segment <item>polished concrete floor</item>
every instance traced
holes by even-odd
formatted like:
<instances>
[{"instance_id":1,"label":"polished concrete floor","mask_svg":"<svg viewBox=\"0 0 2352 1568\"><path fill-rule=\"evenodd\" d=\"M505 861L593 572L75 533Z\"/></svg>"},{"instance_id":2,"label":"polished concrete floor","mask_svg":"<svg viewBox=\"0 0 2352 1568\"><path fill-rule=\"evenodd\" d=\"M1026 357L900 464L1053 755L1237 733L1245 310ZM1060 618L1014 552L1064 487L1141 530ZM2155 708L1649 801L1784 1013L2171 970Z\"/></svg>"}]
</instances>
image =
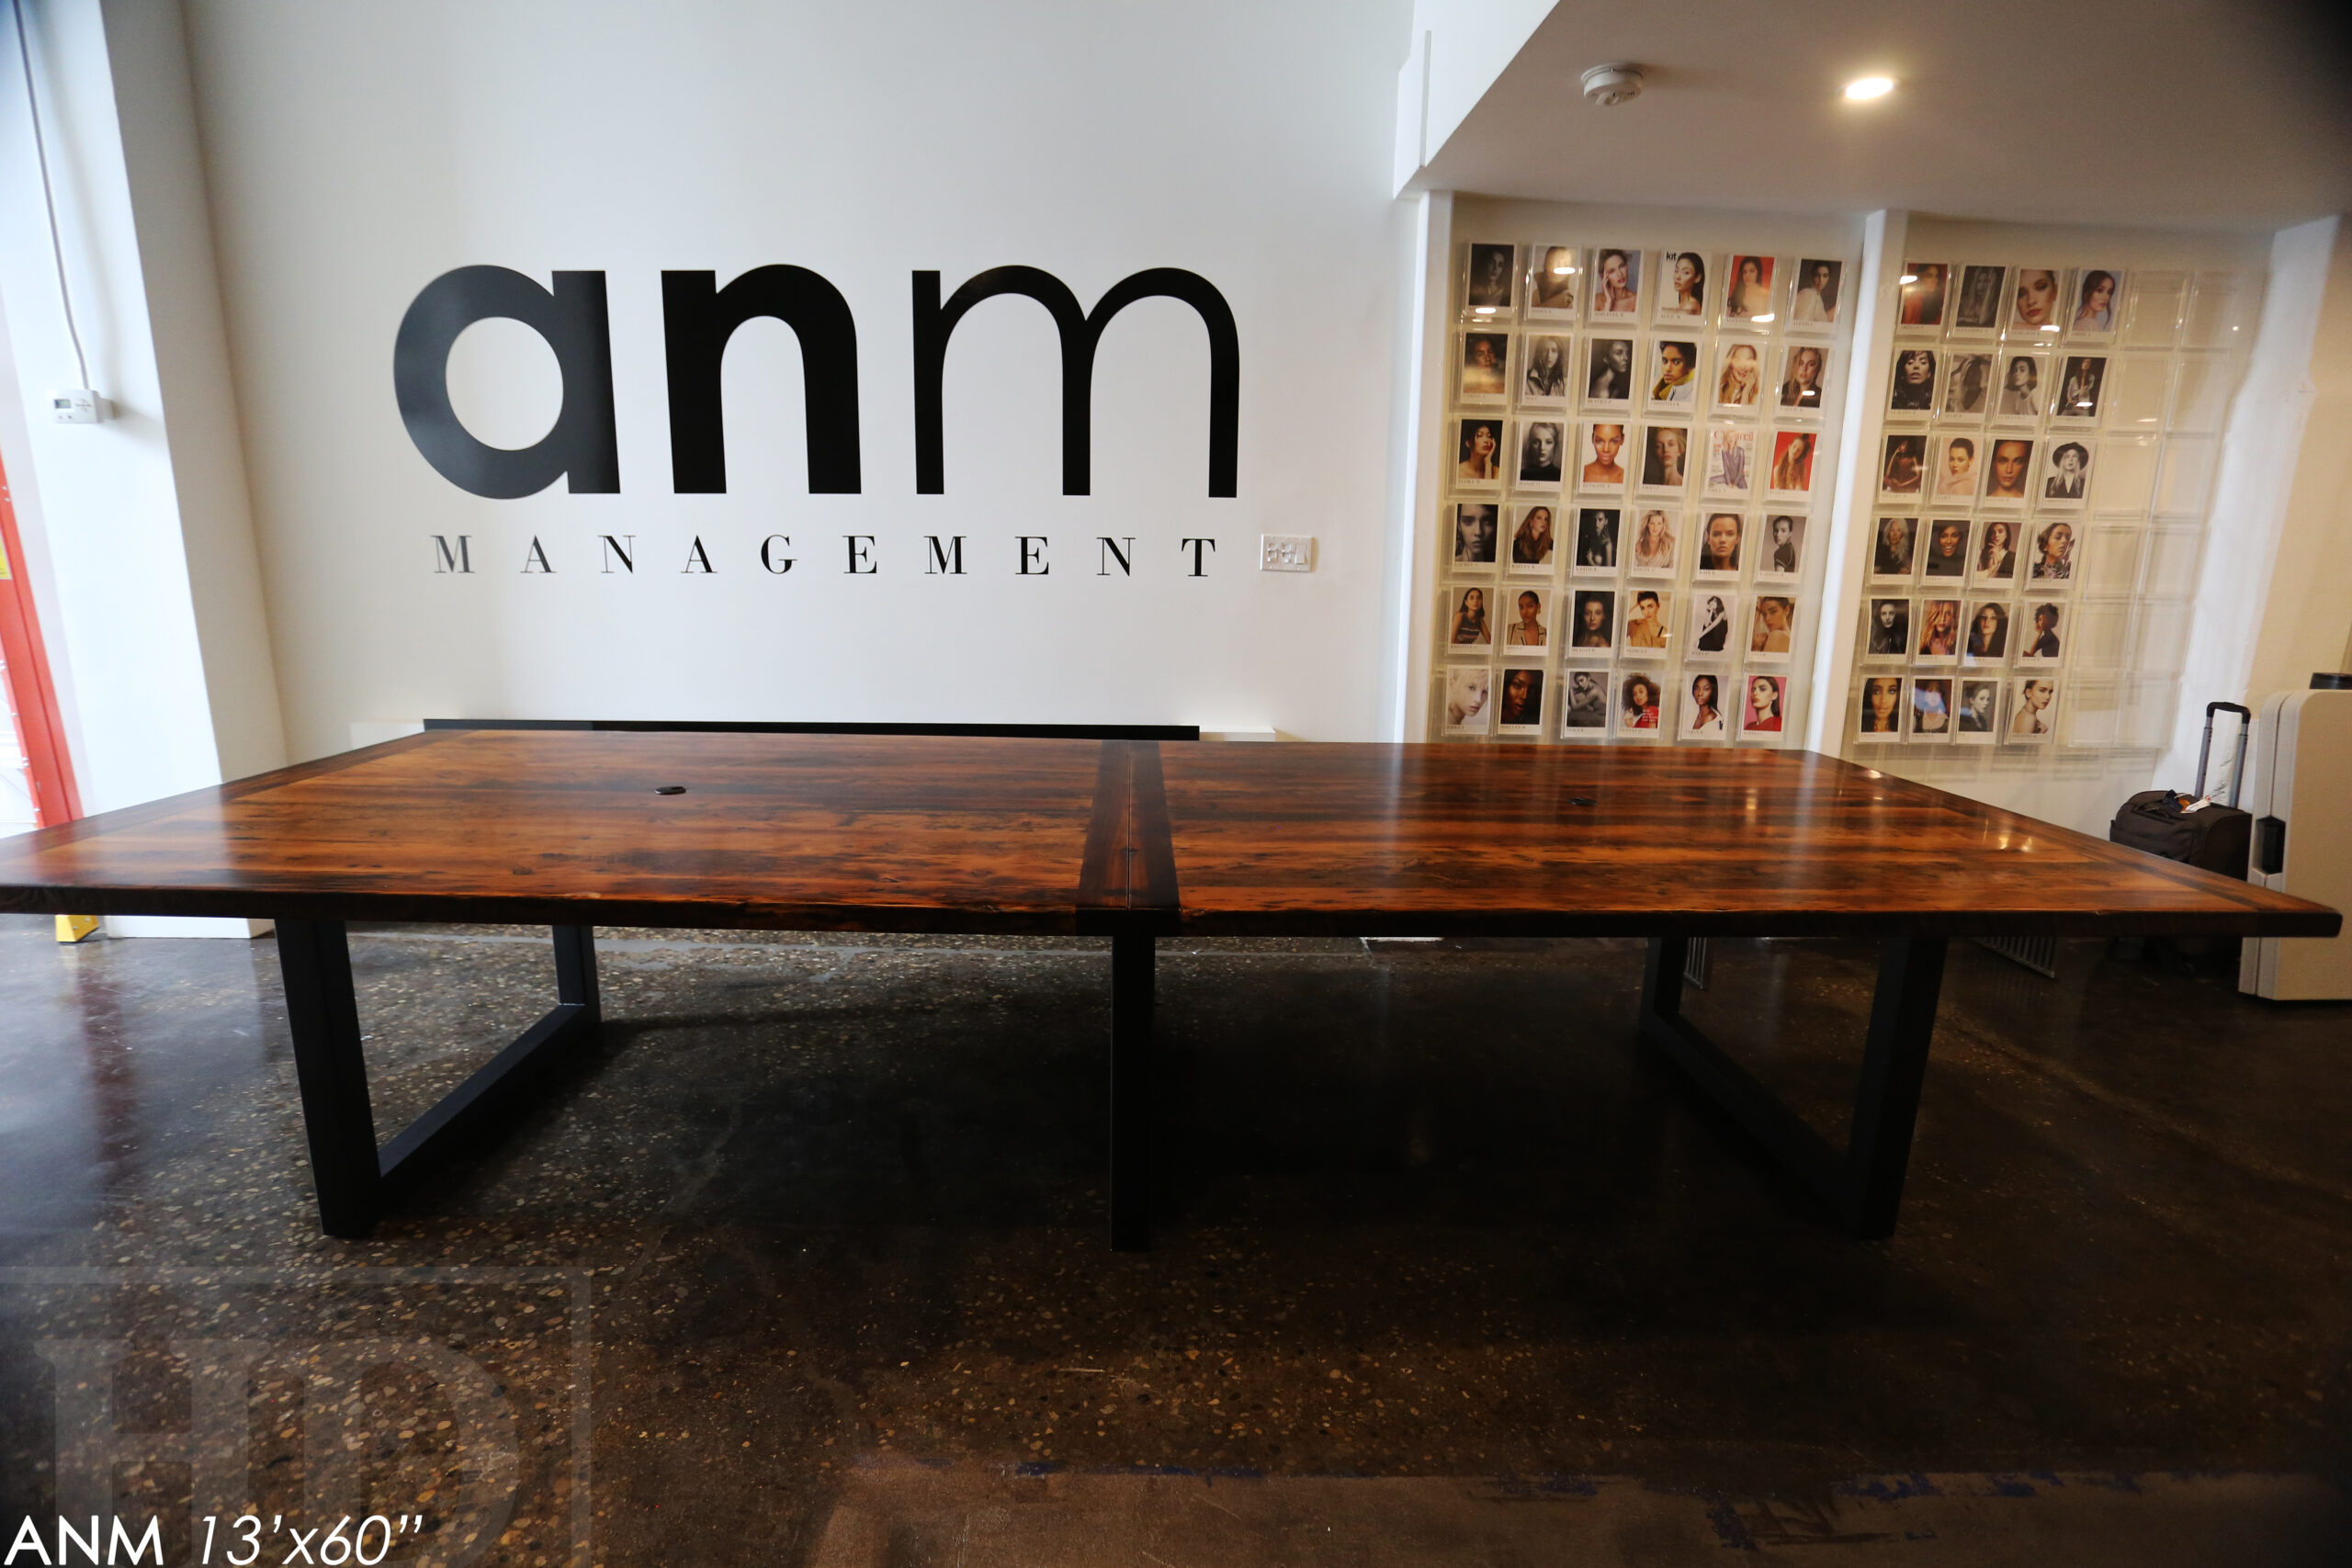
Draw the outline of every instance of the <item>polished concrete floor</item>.
<instances>
[{"instance_id":1,"label":"polished concrete floor","mask_svg":"<svg viewBox=\"0 0 2352 1568\"><path fill-rule=\"evenodd\" d=\"M502 1145L424 1190L368 1243L317 1234L272 942L53 942L44 920L0 921L0 1518L156 1517L175 1563L258 1537L273 1563L348 1515L409 1562L909 1564L1674 1563L1742 1559L1868 1562L2341 1562L2352 1560L2352 1005L2267 1006L2204 978L2071 944L2053 982L1970 947L1953 950L1901 1232L1884 1244L1848 1240L1631 1041L1637 942L1161 944L1162 1235L1148 1256L1109 1254L1100 1221L1108 952L1093 942L604 931L605 1037ZM380 1129L404 1122L538 1013L552 991L544 933L394 927L354 934ZM1872 954L1837 943L1721 944L1690 1014L1836 1135L1867 1007Z\"/></svg>"}]
</instances>

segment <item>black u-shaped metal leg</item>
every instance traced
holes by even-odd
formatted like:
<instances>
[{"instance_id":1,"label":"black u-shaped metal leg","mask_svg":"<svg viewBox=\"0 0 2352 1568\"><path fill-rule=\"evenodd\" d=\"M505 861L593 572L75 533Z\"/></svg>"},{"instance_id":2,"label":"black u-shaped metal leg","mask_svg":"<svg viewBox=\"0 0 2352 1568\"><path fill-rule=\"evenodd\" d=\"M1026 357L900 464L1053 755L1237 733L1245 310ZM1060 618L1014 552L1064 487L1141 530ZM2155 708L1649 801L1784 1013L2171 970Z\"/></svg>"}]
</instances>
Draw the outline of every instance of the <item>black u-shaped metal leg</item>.
<instances>
[{"instance_id":1,"label":"black u-shaped metal leg","mask_svg":"<svg viewBox=\"0 0 2352 1568\"><path fill-rule=\"evenodd\" d=\"M1110 1242L1114 1250L1145 1250L1150 1247L1151 1127L1150 1077L1155 1003L1155 938L1148 934L1119 934L1113 937L1113 995L1110 1061L1110 1162L1109 1183Z\"/></svg>"},{"instance_id":2,"label":"black u-shaped metal leg","mask_svg":"<svg viewBox=\"0 0 2352 1568\"><path fill-rule=\"evenodd\" d=\"M322 1231L336 1237L364 1238L405 1188L487 1126L493 1110L510 1105L531 1074L567 1047L591 1038L600 1020L593 927L554 927L558 1003L533 1026L389 1142L378 1146L345 931L343 922L279 919L277 931L292 1041Z\"/></svg>"},{"instance_id":3,"label":"black u-shaped metal leg","mask_svg":"<svg viewBox=\"0 0 2352 1568\"><path fill-rule=\"evenodd\" d=\"M1680 1015L1686 938L1651 939L1640 1008L1641 1035L1665 1052L1696 1085L1798 1176L1861 1239L1891 1235L1897 1221L1947 948L1944 938L1898 937L1882 941L1877 983L1847 1145L1840 1151Z\"/></svg>"}]
</instances>

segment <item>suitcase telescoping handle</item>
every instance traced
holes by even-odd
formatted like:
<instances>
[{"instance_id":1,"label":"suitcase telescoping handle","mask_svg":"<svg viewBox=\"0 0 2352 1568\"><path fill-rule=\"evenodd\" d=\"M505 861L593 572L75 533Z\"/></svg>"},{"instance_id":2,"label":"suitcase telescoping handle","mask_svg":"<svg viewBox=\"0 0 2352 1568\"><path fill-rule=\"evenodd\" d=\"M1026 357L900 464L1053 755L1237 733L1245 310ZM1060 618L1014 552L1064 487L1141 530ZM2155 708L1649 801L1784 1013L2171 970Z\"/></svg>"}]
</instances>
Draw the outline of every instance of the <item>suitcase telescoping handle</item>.
<instances>
[{"instance_id":1,"label":"suitcase telescoping handle","mask_svg":"<svg viewBox=\"0 0 2352 1568\"><path fill-rule=\"evenodd\" d=\"M2205 799L2207 775L2215 715L2222 710L2237 715L2241 721L2227 806L2233 808L2238 805L2253 715L2250 709L2243 705L2226 702L2213 702L2207 705L2194 798Z\"/></svg>"}]
</instances>

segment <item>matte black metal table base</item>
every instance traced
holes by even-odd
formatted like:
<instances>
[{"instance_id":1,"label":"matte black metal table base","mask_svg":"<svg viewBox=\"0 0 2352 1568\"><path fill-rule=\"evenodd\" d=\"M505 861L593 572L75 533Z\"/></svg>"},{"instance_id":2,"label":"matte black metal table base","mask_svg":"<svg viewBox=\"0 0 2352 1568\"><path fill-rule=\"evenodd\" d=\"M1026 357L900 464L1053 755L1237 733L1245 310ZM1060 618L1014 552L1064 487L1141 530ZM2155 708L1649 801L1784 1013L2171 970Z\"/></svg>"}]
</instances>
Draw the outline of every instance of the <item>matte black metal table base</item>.
<instances>
[{"instance_id":1,"label":"matte black metal table base","mask_svg":"<svg viewBox=\"0 0 2352 1568\"><path fill-rule=\"evenodd\" d=\"M371 1106L345 929L341 921L279 919L277 932L292 1041L322 1229L327 1235L364 1238L403 1190L447 1158L463 1142L485 1130L493 1112L511 1104L533 1069L592 1039L600 1019L593 927L553 927L558 1002L545 1016L419 1118L379 1147Z\"/></svg>"},{"instance_id":2,"label":"matte black metal table base","mask_svg":"<svg viewBox=\"0 0 2352 1568\"><path fill-rule=\"evenodd\" d=\"M1847 1145L1838 1149L1681 1015L1686 938L1652 938L1640 1004L1641 1035L1665 1052L1696 1085L1794 1174L1860 1239L1879 1239L1893 1234L1899 1209L1946 953L1944 938L1888 938L1882 941L1877 982Z\"/></svg>"},{"instance_id":3,"label":"matte black metal table base","mask_svg":"<svg viewBox=\"0 0 2352 1568\"><path fill-rule=\"evenodd\" d=\"M1120 934L1113 937L1113 997L1109 1072L1110 1125L1109 1215L1110 1245L1116 1251L1146 1250L1150 1245L1151 1047L1154 1024L1156 966L1155 938L1149 934Z\"/></svg>"},{"instance_id":4,"label":"matte black metal table base","mask_svg":"<svg viewBox=\"0 0 2352 1568\"><path fill-rule=\"evenodd\" d=\"M532 1069L592 1038L600 1020L593 927L554 927L558 1002L539 1021L408 1127L379 1146L372 1112L345 930L341 922L280 919L277 937L297 1069L323 1232L343 1238L363 1238L404 1190L512 1102ZM1652 939L1640 1000L1640 1034L1664 1051L1693 1082L1802 1179L1858 1237L1883 1238L1894 1230L1903 1188L1945 954L1944 939L1885 940L1848 1145L1838 1150L1681 1016L1686 939ZM1155 1027L1156 937L1139 931L1113 936L1111 1029L1108 1042L1109 1242L1114 1251L1148 1250L1151 1238L1152 1050Z\"/></svg>"}]
</instances>

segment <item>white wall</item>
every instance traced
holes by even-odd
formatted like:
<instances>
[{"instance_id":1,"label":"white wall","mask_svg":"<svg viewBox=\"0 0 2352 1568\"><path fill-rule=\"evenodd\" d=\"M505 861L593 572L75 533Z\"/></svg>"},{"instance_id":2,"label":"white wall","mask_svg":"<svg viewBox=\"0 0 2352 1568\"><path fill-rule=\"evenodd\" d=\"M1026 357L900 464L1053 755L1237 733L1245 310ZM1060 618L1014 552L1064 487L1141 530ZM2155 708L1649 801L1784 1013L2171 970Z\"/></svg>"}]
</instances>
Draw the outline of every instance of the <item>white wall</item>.
<instances>
[{"instance_id":1,"label":"white wall","mask_svg":"<svg viewBox=\"0 0 2352 1568\"><path fill-rule=\"evenodd\" d=\"M2312 672L2352 671L2352 226L2332 219L2280 233L2275 251L2271 303L2309 338L2310 348L2295 378L2292 393L2301 443L2280 453L2280 508L2263 607L2244 681L2252 705L2272 691L2304 688Z\"/></svg>"},{"instance_id":2,"label":"white wall","mask_svg":"<svg viewBox=\"0 0 2352 1568\"><path fill-rule=\"evenodd\" d=\"M1380 732L1394 229L1385 175L1406 7L1340 4L1011 7L436 5L369 7L195 0L190 8L198 96L288 732L298 756L342 749L352 723L441 715L1194 722L1349 739ZM404 310L434 276L464 264L606 272L618 402L621 493L483 501L442 479L412 447L392 400L390 345ZM848 298L858 326L865 493L806 493L797 346L775 321L744 327L726 363L730 494L674 496L670 482L660 294L663 267L740 272L772 262L815 268ZM990 301L957 329L948 360L944 495L913 494L909 274L935 267L948 289L982 268L1018 262L1054 272L1089 305L1117 279L1151 265L1193 269L1224 292L1240 324L1239 497L1206 496L1206 339L1189 308L1154 299L1125 312L1104 339L1095 380L1094 494L1060 494L1057 356L1046 314L1025 299ZM452 358L458 407L485 440L524 446L553 417L553 363L519 325L495 321L471 330ZM1260 532L1317 535L1312 575L1259 574ZM968 577L923 576L922 535L967 535ZM472 536L475 575L434 574L430 534ZM1097 577L1099 535L1137 538L1133 578ZM1014 575L1017 534L1050 537L1050 576ZM601 534L637 536L636 572L600 571ZM771 578L755 559L764 536L790 535L798 564ZM875 536L877 576L845 575L847 533ZM1182 576L1182 536L1216 536L1207 578ZM521 571L534 536L559 570ZM717 573L682 572L699 536Z\"/></svg>"},{"instance_id":3,"label":"white wall","mask_svg":"<svg viewBox=\"0 0 2352 1568\"><path fill-rule=\"evenodd\" d=\"M39 503L21 513L50 653L61 678L79 794L93 813L213 783L282 761L274 684L250 552L239 555L244 520L234 412L222 355L175 9L130 4L107 12L95 0L26 6L55 186L61 247L93 385L115 405L114 418L96 426L60 425L40 417L9 430L12 479L37 482ZM0 295L6 306L18 402L41 414L52 389L74 386L80 376L59 298L22 72L0 72L0 220L13 242L0 246ZM114 921L123 933L226 934L249 930L243 921Z\"/></svg>"}]
</instances>

